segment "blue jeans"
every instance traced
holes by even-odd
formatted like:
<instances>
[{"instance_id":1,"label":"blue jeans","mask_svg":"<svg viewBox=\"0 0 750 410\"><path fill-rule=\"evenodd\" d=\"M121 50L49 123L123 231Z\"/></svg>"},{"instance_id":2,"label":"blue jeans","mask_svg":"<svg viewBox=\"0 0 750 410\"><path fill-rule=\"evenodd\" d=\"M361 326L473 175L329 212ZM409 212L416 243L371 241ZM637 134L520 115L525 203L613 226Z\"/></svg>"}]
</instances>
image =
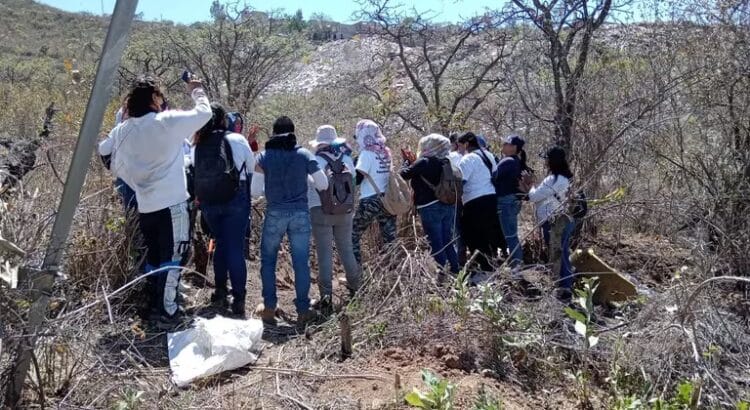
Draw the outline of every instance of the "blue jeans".
<instances>
[{"instance_id":1,"label":"blue jeans","mask_svg":"<svg viewBox=\"0 0 750 410\"><path fill-rule=\"evenodd\" d=\"M559 216L560 220L554 223L565 224L561 227L556 227L556 229L561 229L560 242L559 247L555 244L551 244L551 236L552 224L548 221L544 222L542 226L542 230L545 243L547 247L550 260L555 268L559 265L560 283L560 287L571 290L574 280L572 264L570 262L570 241L577 222L564 216Z\"/></svg>"},{"instance_id":2,"label":"blue jeans","mask_svg":"<svg viewBox=\"0 0 750 410\"><path fill-rule=\"evenodd\" d=\"M430 244L433 256L440 267L444 267L448 262L452 273L458 273L459 269L458 256L452 242L454 238L454 227L456 220L455 206L438 202L418 210L422 222L422 226L426 234Z\"/></svg>"},{"instance_id":3,"label":"blue jeans","mask_svg":"<svg viewBox=\"0 0 750 410\"><path fill-rule=\"evenodd\" d=\"M292 262L295 278L296 299L295 304L298 313L305 313L310 309L309 290L311 281L309 263L308 265L311 230L310 214L308 210L267 210L265 217L261 240L261 266L262 294L265 308L273 309L277 308L276 281L276 268L278 253L283 237L287 235L290 243Z\"/></svg>"},{"instance_id":4,"label":"blue jeans","mask_svg":"<svg viewBox=\"0 0 750 410\"><path fill-rule=\"evenodd\" d=\"M512 266L517 266L523 263L523 253L518 236L518 217L521 207L521 203L515 194L497 197L497 212L503 233L505 237L509 251Z\"/></svg>"},{"instance_id":5,"label":"blue jeans","mask_svg":"<svg viewBox=\"0 0 750 410\"><path fill-rule=\"evenodd\" d=\"M223 204L201 204L201 210L204 217L216 242L213 265L216 285L217 289L226 289L227 275L231 282L233 298L244 300L246 292L247 272L244 256L244 248L245 234L249 224L250 202L246 190L240 189L232 200Z\"/></svg>"},{"instance_id":6,"label":"blue jeans","mask_svg":"<svg viewBox=\"0 0 750 410\"><path fill-rule=\"evenodd\" d=\"M125 211L133 210L133 212L137 212L137 202L134 190L130 187L121 179L117 178L115 182L115 187L121 199Z\"/></svg>"}]
</instances>

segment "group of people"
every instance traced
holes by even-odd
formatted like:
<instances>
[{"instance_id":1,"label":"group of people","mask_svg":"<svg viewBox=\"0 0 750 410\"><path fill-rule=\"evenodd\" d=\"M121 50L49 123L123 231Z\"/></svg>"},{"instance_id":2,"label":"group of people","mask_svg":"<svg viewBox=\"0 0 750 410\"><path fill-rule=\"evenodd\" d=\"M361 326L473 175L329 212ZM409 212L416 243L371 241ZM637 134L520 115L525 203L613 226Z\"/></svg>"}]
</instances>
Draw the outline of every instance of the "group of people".
<instances>
[{"instance_id":1,"label":"group of people","mask_svg":"<svg viewBox=\"0 0 750 410\"><path fill-rule=\"evenodd\" d=\"M330 125L319 126L309 149L300 146L292 119L282 115L273 124L272 133L262 152L255 155L246 137L232 130L226 110L219 104L210 102L199 80L189 80L187 86L195 106L190 110L168 110L157 80L148 76L139 77L127 96L116 125L98 148L117 180L118 190L127 204L136 207L138 224L146 249L144 272L150 272L148 284L152 297L150 305L157 321L169 325L181 321L179 281L188 256L195 216L191 209L198 209L215 243L213 264L216 285L210 301L240 317L245 315L247 271L245 252L252 197L265 197L266 206L260 244L262 300L256 311L265 323L275 323L280 313L276 290L276 264L283 237L288 237L294 276L298 322L303 323L332 308L333 245L346 273L345 285L353 295L360 286L362 267L361 236L377 220L384 243L397 240L396 217L385 206L384 197L394 176L410 181L412 196L433 256L442 271L456 273L465 266L476 278L492 270L498 254L507 256L514 275L520 275L523 256L518 234L518 216L523 200L536 204L536 214L564 289L570 289L572 278L566 249L575 223L564 211L572 176L562 149L556 146L547 151L548 176L537 185L527 164L523 138L515 134L504 139L501 159L490 152L484 138L469 132L449 137L433 133L420 139L418 154L402 149L402 164L398 167L379 124L365 118L357 123L353 138L359 153L355 160L348 142ZM311 303L309 255L311 236L317 249L319 300ZM444 185L448 173L459 178L455 200L445 200Z\"/></svg>"},{"instance_id":2,"label":"group of people","mask_svg":"<svg viewBox=\"0 0 750 410\"><path fill-rule=\"evenodd\" d=\"M486 278L488 273L496 270L496 260L507 258L513 278L525 283L521 273L524 257L518 230L518 218L523 202L528 201L535 205L536 221L543 235L554 272L560 275L560 297L569 298L573 280L572 269L569 260L569 243L577 221L569 212L571 182L573 175L568 164L564 150L558 146L551 147L542 155L546 159L547 176L538 184L533 170L527 164L524 139L518 135L510 135L503 139L501 158L490 152L486 139L469 131L460 135L454 134L447 138L435 133L422 138L419 143L419 155L406 151L401 176L409 180L414 191L414 201L434 256L439 265L448 267L454 273L466 264L468 251L472 265L468 267L472 281L480 281ZM461 200L454 207L437 199L435 188L444 172L446 162L460 173L462 184Z\"/></svg>"}]
</instances>

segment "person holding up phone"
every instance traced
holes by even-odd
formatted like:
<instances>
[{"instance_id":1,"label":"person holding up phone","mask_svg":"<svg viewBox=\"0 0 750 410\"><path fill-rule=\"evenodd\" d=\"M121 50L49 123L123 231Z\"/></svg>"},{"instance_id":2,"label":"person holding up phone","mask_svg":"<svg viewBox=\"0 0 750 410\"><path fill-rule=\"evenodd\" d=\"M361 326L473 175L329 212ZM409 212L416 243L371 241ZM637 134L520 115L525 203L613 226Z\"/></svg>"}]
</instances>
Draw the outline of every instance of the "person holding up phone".
<instances>
[{"instance_id":1,"label":"person holding up phone","mask_svg":"<svg viewBox=\"0 0 750 410\"><path fill-rule=\"evenodd\" d=\"M192 79L187 83L187 90L195 102L194 108L186 111L176 110L163 111L165 99L156 79L150 76L141 76L135 81L127 98L127 108L128 120L121 123L110 132L115 149L112 165L112 171L116 177L122 178L135 192L139 215L140 226L147 249L147 271L165 268L149 278L152 294L151 310L158 324L169 330L181 320L177 297L181 269L169 269L186 263L190 241L189 234L188 195L185 171L184 146L185 137L196 132L212 118L212 111L201 81Z\"/></svg>"}]
</instances>

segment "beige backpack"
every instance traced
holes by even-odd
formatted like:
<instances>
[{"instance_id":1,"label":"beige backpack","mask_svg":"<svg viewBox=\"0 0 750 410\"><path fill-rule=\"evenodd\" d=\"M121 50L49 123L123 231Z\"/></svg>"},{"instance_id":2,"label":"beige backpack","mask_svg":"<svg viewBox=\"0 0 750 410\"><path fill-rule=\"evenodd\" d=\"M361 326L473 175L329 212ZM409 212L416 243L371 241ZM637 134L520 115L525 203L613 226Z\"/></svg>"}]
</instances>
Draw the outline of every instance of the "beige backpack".
<instances>
[{"instance_id":1,"label":"beige backpack","mask_svg":"<svg viewBox=\"0 0 750 410\"><path fill-rule=\"evenodd\" d=\"M412 200L413 194L410 186L399 174L392 166L389 174L388 185L385 193L381 199L384 207L389 214L396 216L403 215L409 212L412 207ZM365 174L368 181L379 195L383 194L375 183L370 175Z\"/></svg>"}]
</instances>

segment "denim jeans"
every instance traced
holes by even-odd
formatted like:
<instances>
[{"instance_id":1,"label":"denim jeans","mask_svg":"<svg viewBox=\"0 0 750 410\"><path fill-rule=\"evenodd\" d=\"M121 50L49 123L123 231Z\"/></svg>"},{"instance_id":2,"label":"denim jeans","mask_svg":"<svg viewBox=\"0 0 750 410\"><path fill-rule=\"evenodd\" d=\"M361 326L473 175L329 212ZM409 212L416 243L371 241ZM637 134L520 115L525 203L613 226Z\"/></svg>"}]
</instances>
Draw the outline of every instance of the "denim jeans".
<instances>
[{"instance_id":1,"label":"denim jeans","mask_svg":"<svg viewBox=\"0 0 750 410\"><path fill-rule=\"evenodd\" d=\"M228 275L231 282L233 298L244 300L246 294L247 270L244 257L244 240L249 221L250 203L246 190L240 189L232 200L223 204L201 204L201 211L215 239L215 248L213 265L216 285L217 289L226 289Z\"/></svg>"},{"instance_id":2,"label":"denim jeans","mask_svg":"<svg viewBox=\"0 0 750 410\"><path fill-rule=\"evenodd\" d=\"M318 285L321 298L325 296L332 296L333 248L335 242L337 252L344 268L349 289L355 292L359 287L361 274L359 265L356 260L353 252L352 233L353 214L329 215L324 214L321 207L315 207L310 209L312 225L312 233L315 240L319 269Z\"/></svg>"},{"instance_id":3,"label":"denim jeans","mask_svg":"<svg viewBox=\"0 0 750 410\"><path fill-rule=\"evenodd\" d=\"M121 199L124 208L126 212L133 210L133 212L137 212L137 202L135 193L133 189L129 186L121 179L117 178L114 185Z\"/></svg>"},{"instance_id":4,"label":"denim jeans","mask_svg":"<svg viewBox=\"0 0 750 410\"><path fill-rule=\"evenodd\" d=\"M521 203L515 194L497 197L497 213L502 230L506 240L509 251L512 266L517 266L523 263L523 251L518 236L518 214L520 213Z\"/></svg>"},{"instance_id":5,"label":"denim jeans","mask_svg":"<svg viewBox=\"0 0 750 410\"><path fill-rule=\"evenodd\" d=\"M570 262L570 241L577 222L564 216L559 216L553 222L547 221L543 223L542 228L544 240L548 250L549 260L552 264L553 273L559 272L560 278L560 287L571 290L574 280L572 265Z\"/></svg>"},{"instance_id":6,"label":"denim jeans","mask_svg":"<svg viewBox=\"0 0 750 410\"><path fill-rule=\"evenodd\" d=\"M308 210L267 210L265 217L261 240L261 266L262 294L265 308L272 309L277 308L276 279L276 268L278 253L284 235L288 236L291 249L292 264L295 276L295 283L296 297L295 304L298 313L306 313L310 309L309 290L311 281L310 276L310 270L308 262L311 231L310 215Z\"/></svg>"},{"instance_id":7,"label":"denim jeans","mask_svg":"<svg viewBox=\"0 0 750 410\"><path fill-rule=\"evenodd\" d=\"M459 269L458 257L455 249L453 245L454 231L454 227L456 220L456 209L455 205L450 205L439 202L437 202L418 210L422 224L423 230L425 231L431 247L432 255L440 267L442 268L449 264L452 273L458 273Z\"/></svg>"},{"instance_id":8,"label":"denim jeans","mask_svg":"<svg viewBox=\"0 0 750 410\"><path fill-rule=\"evenodd\" d=\"M143 239L140 233L136 196L134 190L127 185L122 179L118 178L113 184L120 197L124 210L126 225L126 234L132 241L130 250L135 261L139 261L138 271L141 273L146 273L146 260L140 261L144 258Z\"/></svg>"}]
</instances>

